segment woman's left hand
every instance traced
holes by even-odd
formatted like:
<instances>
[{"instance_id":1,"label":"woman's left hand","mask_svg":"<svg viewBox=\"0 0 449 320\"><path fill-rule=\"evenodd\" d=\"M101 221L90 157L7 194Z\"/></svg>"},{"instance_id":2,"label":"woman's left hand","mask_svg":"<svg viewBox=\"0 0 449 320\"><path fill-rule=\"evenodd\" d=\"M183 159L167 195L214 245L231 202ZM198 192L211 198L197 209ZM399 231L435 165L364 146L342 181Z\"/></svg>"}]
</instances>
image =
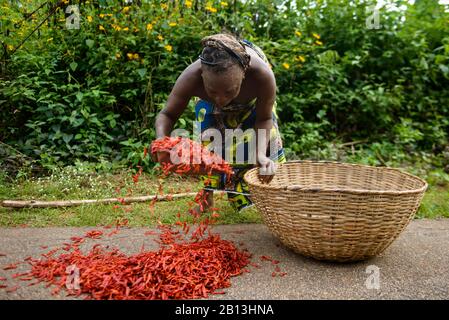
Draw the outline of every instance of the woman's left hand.
<instances>
[{"instance_id":1,"label":"woman's left hand","mask_svg":"<svg viewBox=\"0 0 449 320\"><path fill-rule=\"evenodd\" d=\"M275 162L267 157L262 155L258 156L259 174L258 176L261 182L264 183L270 183L273 178L275 174L277 168Z\"/></svg>"}]
</instances>

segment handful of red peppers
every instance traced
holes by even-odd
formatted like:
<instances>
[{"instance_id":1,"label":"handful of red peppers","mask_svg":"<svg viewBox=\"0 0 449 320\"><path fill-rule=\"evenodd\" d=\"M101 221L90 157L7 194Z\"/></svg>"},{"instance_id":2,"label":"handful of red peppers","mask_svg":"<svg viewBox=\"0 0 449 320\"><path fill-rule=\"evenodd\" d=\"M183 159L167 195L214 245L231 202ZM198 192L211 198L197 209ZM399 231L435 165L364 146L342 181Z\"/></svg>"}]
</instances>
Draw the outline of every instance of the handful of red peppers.
<instances>
[{"instance_id":1,"label":"handful of red peppers","mask_svg":"<svg viewBox=\"0 0 449 320\"><path fill-rule=\"evenodd\" d=\"M151 148L151 153L154 154L161 152L169 153L171 159L177 159L176 163L170 162L165 162L161 163L164 174L168 174L170 172L174 172L180 174L203 174L224 173L229 177L234 173L230 165L219 156L208 150L200 144L187 138L179 137L164 137L153 141Z\"/></svg>"}]
</instances>

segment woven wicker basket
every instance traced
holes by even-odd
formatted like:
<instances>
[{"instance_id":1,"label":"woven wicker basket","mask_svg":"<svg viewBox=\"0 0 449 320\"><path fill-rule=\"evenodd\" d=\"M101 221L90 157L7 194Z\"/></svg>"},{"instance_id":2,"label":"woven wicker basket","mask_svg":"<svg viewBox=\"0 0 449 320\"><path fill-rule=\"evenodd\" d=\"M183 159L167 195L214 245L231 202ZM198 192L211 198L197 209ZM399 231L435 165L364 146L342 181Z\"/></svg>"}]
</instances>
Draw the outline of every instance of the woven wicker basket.
<instances>
[{"instance_id":1,"label":"woven wicker basket","mask_svg":"<svg viewBox=\"0 0 449 320\"><path fill-rule=\"evenodd\" d=\"M401 233L416 213L428 184L422 179L393 168L340 163L336 162L293 161L280 164L272 181L268 184L263 184L258 180L258 168L250 169L244 177L249 187L252 199L258 209L262 214L264 221L268 227L286 246L303 255L317 259L341 262L363 260L377 255L385 250Z\"/></svg>"}]
</instances>

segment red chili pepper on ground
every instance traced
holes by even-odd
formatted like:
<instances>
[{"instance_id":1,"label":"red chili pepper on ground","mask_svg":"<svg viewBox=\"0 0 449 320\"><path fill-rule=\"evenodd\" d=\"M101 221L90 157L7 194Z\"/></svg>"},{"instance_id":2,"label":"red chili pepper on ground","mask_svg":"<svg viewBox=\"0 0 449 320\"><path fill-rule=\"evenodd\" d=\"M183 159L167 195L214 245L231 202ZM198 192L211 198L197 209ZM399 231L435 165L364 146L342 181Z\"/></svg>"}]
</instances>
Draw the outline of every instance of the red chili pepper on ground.
<instances>
[{"instance_id":1,"label":"red chili pepper on ground","mask_svg":"<svg viewBox=\"0 0 449 320\"><path fill-rule=\"evenodd\" d=\"M6 266L2 269L5 270L12 270L17 268L17 264L10 264Z\"/></svg>"},{"instance_id":2,"label":"red chili pepper on ground","mask_svg":"<svg viewBox=\"0 0 449 320\"><path fill-rule=\"evenodd\" d=\"M107 235L108 237L112 237L111 236L116 234L120 232L119 231L117 228L116 230L114 230Z\"/></svg>"},{"instance_id":3,"label":"red chili pepper on ground","mask_svg":"<svg viewBox=\"0 0 449 320\"><path fill-rule=\"evenodd\" d=\"M272 261L273 260L270 256L263 255L259 258L263 261L265 260L266 261Z\"/></svg>"},{"instance_id":4,"label":"red chili pepper on ground","mask_svg":"<svg viewBox=\"0 0 449 320\"><path fill-rule=\"evenodd\" d=\"M13 274L12 277L12 278L16 278L28 275L28 273L15 273L17 274Z\"/></svg>"},{"instance_id":5,"label":"red chili pepper on ground","mask_svg":"<svg viewBox=\"0 0 449 320\"><path fill-rule=\"evenodd\" d=\"M82 237L71 237L70 240L74 243L80 243L84 241L84 238Z\"/></svg>"},{"instance_id":6,"label":"red chili pepper on ground","mask_svg":"<svg viewBox=\"0 0 449 320\"><path fill-rule=\"evenodd\" d=\"M18 291L16 290L20 287L17 286L13 286L15 287L11 287L4 290L9 293L16 291Z\"/></svg>"},{"instance_id":7,"label":"red chili pepper on ground","mask_svg":"<svg viewBox=\"0 0 449 320\"><path fill-rule=\"evenodd\" d=\"M103 234L103 232L98 230L94 230L87 232L85 236L87 238L97 239L101 238L101 237Z\"/></svg>"},{"instance_id":8,"label":"red chili pepper on ground","mask_svg":"<svg viewBox=\"0 0 449 320\"><path fill-rule=\"evenodd\" d=\"M30 281L34 279L31 277L23 277L18 280L23 281Z\"/></svg>"},{"instance_id":9,"label":"red chili pepper on ground","mask_svg":"<svg viewBox=\"0 0 449 320\"><path fill-rule=\"evenodd\" d=\"M127 219L117 219L116 222L116 228L124 227L128 225L129 224L129 220Z\"/></svg>"},{"instance_id":10,"label":"red chili pepper on ground","mask_svg":"<svg viewBox=\"0 0 449 320\"><path fill-rule=\"evenodd\" d=\"M134 175L133 176L133 181L135 184L138 183L140 177L143 171L143 169L140 165L139 167L139 171Z\"/></svg>"}]
</instances>

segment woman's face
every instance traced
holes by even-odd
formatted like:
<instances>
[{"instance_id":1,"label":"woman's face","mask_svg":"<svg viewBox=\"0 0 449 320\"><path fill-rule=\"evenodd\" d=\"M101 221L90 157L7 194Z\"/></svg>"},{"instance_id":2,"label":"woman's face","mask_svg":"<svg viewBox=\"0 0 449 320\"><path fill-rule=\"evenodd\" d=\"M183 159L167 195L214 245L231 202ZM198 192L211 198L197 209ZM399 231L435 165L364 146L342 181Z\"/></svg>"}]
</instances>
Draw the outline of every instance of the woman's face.
<instances>
[{"instance_id":1,"label":"woman's face","mask_svg":"<svg viewBox=\"0 0 449 320\"><path fill-rule=\"evenodd\" d=\"M244 73L239 66L232 66L224 72L220 73L216 73L205 68L203 68L202 75L204 87L207 94L212 100L211 102L215 104L219 108L223 107L230 103L234 99L238 96L242 82L244 77Z\"/></svg>"}]
</instances>

